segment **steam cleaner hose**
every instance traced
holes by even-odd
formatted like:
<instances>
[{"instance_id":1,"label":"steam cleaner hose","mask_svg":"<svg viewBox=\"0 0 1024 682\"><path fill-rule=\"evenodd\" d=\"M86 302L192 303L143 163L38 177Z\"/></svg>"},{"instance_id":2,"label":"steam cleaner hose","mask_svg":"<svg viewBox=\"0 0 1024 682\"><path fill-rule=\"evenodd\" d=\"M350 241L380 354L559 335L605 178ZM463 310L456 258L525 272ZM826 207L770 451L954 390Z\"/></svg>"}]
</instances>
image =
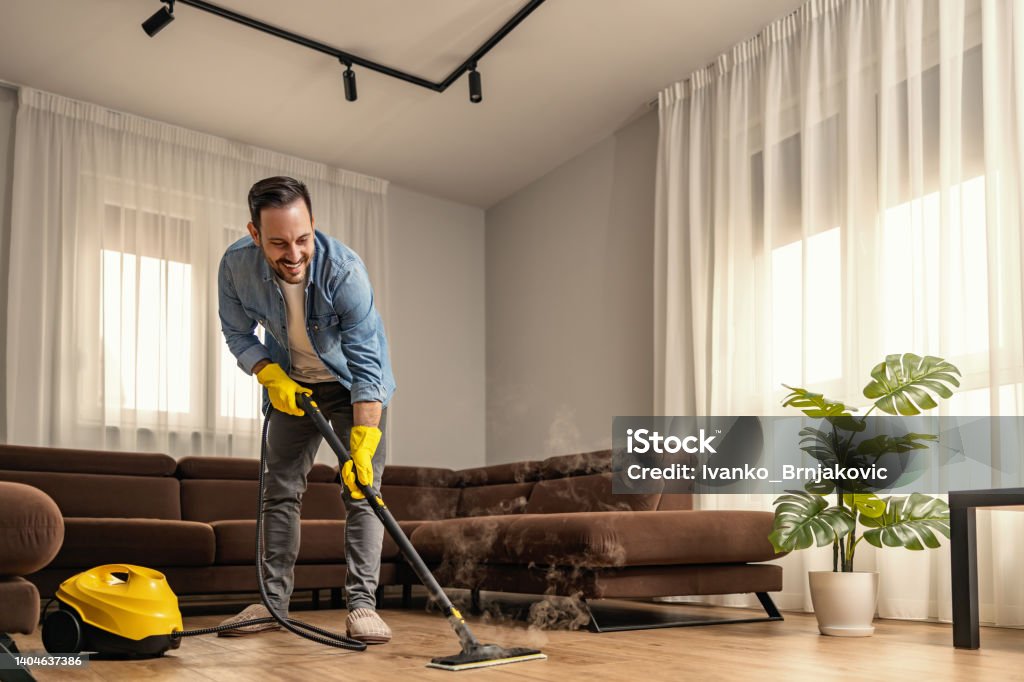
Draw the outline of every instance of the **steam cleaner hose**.
<instances>
[{"instance_id":1,"label":"steam cleaner hose","mask_svg":"<svg viewBox=\"0 0 1024 682\"><path fill-rule=\"evenodd\" d=\"M268 435L270 419L269 413L264 421L262 430L258 501L256 521L256 559L258 582L261 600L272 616L210 627L171 633L175 637L186 637L209 634L251 625L269 623L275 621L290 632L315 642L329 646L356 651L366 650L366 644L346 636L293 618L281 616L271 605L266 591L264 570L263 523L263 503Z\"/></svg>"}]
</instances>

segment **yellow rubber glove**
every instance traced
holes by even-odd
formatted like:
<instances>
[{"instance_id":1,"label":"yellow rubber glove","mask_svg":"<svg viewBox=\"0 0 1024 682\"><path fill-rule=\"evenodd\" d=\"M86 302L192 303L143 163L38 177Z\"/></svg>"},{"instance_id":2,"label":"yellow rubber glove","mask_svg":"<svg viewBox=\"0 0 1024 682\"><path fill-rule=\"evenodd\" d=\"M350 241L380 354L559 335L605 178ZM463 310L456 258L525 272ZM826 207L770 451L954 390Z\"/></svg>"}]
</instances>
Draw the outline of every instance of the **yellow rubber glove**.
<instances>
[{"instance_id":1,"label":"yellow rubber glove","mask_svg":"<svg viewBox=\"0 0 1024 682\"><path fill-rule=\"evenodd\" d=\"M267 389L273 407L284 413L296 416L302 416L306 413L296 405L296 393L302 393L308 395L312 394L311 390L300 385L290 378L279 364L270 363L257 373L257 379Z\"/></svg>"},{"instance_id":2,"label":"yellow rubber glove","mask_svg":"<svg viewBox=\"0 0 1024 682\"><path fill-rule=\"evenodd\" d=\"M372 460L383 433L378 428L359 424L351 429L350 444L350 453L351 459L344 464L341 474L343 482L350 491L353 499L366 499L356 483L356 475L358 475L359 484L373 486L373 473Z\"/></svg>"}]
</instances>

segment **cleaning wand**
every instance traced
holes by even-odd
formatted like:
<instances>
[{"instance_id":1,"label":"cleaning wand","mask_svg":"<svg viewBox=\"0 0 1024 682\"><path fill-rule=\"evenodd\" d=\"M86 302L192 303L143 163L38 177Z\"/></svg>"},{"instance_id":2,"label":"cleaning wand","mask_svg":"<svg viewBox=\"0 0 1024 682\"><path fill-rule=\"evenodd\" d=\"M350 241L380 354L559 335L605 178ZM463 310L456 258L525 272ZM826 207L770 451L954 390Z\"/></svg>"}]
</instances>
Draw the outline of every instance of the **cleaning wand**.
<instances>
[{"instance_id":1,"label":"cleaning wand","mask_svg":"<svg viewBox=\"0 0 1024 682\"><path fill-rule=\"evenodd\" d=\"M356 476L356 482L374 512L398 546L403 556L427 590L431 598L438 603L460 640L461 651L454 655L435 658L426 666L454 671L534 660L547 659L540 650L525 648L506 648L493 644L482 644L471 631L460 612L456 609L411 543L385 504L379 492L370 484L363 484ZM296 397L300 407L310 416L338 458L341 469L350 458L337 435L312 399L299 392Z\"/></svg>"}]
</instances>

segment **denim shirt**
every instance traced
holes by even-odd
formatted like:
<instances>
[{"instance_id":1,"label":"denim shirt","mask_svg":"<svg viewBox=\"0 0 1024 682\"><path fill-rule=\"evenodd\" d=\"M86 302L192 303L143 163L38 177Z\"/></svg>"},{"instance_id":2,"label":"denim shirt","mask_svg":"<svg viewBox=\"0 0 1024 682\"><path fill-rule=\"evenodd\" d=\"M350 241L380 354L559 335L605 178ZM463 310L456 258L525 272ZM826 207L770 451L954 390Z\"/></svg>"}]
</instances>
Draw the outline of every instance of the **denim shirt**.
<instances>
[{"instance_id":1,"label":"denim shirt","mask_svg":"<svg viewBox=\"0 0 1024 682\"><path fill-rule=\"evenodd\" d=\"M338 241L315 230L315 246L306 283L306 327L311 344L323 364L351 394L351 402L376 401L387 405L395 388L383 324L374 304L373 292L364 264L356 253ZM219 315L225 339L240 368L249 375L258 362L265 359L280 365L287 374L291 367L287 330L287 313L283 295L262 251L248 235L228 247L220 263L218 275ZM254 334L257 322L265 328L265 344ZM269 411L269 397L263 389L263 413Z\"/></svg>"}]
</instances>

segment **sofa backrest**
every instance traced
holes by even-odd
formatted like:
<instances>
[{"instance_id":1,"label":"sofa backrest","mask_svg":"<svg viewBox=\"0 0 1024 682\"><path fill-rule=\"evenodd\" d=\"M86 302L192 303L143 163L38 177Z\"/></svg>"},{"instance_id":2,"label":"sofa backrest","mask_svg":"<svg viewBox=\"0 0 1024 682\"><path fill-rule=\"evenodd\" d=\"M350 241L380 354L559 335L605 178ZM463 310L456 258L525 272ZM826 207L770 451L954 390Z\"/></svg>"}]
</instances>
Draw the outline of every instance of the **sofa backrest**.
<instances>
[{"instance_id":1,"label":"sofa backrest","mask_svg":"<svg viewBox=\"0 0 1024 682\"><path fill-rule=\"evenodd\" d=\"M393 516L399 520L433 520L449 518L455 516L460 496L457 477L454 471L442 468L389 465L385 469L380 487L381 494Z\"/></svg>"},{"instance_id":2,"label":"sofa backrest","mask_svg":"<svg viewBox=\"0 0 1024 682\"><path fill-rule=\"evenodd\" d=\"M10 445L0 445L0 479L31 485L45 492L56 502L64 517L151 518L173 520L181 519L179 484L174 476L175 460L165 454L83 450Z\"/></svg>"},{"instance_id":3,"label":"sofa backrest","mask_svg":"<svg viewBox=\"0 0 1024 682\"><path fill-rule=\"evenodd\" d=\"M612 494L612 454L611 449L551 457L541 461L523 461L454 471L436 468L390 465L385 470L381 491L392 513L399 519L431 520L457 517L527 513L560 513L604 511L644 511L692 509L692 496L688 494Z\"/></svg>"},{"instance_id":4,"label":"sofa backrest","mask_svg":"<svg viewBox=\"0 0 1024 682\"><path fill-rule=\"evenodd\" d=\"M664 508L687 509L693 506L689 495L663 495L659 493L635 494L613 494L612 489L612 450L600 450L589 452L551 457L541 462L541 478L533 490L526 508L526 513L552 513L614 511L651 511Z\"/></svg>"},{"instance_id":5,"label":"sofa backrest","mask_svg":"<svg viewBox=\"0 0 1024 682\"><path fill-rule=\"evenodd\" d=\"M181 519L207 522L219 520L254 519L257 509L258 459L215 457L185 457L177 462L165 454L83 450L10 445L0 445L0 479L31 485L53 497L65 517L95 517ZM691 494L617 495L611 494L611 452L606 450L453 471L449 469L393 465L386 468L380 490L396 518L415 520L516 513L548 513L585 511L693 509ZM337 468L317 463L311 470L302 507L303 519L345 519Z\"/></svg>"},{"instance_id":6,"label":"sofa backrest","mask_svg":"<svg viewBox=\"0 0 1024 682\"><path fill-rule=\"evenodd\" d=\"M657 509L662 494L625 494L617 495L612 493L612 472L584 475L574 475L537 482L526 508L526 513L550 513L616 511L652 511Z\"/></svg>"},{"instance_id":7,"label":"sofa backrest","mask_svg":"<svg viewBox=\"0 0 1024 682\"><path fill-rule=\"evenodd\" d=\"M523 461L468 469L458 472L458 478L462 489L456 513L461 517L524 513L534 488L541 475L541 461Z\"/></svg>"},{"instance_id":8,"label":"sofa backrest","mask_svg":"<svg viewBox=\"0 0 1024 682\"><path fill-rule=\"evenodd\" d=\"M188 456L179 460L177 469L181 490L181 513L184 520L207 522L223 520L255 519L259 508L258 493L259 459L203 456ZM336 469L318 463L313 466L307 479L307 488L302 500L301 519L345 519L345 511Z\"/></svg>"}]
</instances>

